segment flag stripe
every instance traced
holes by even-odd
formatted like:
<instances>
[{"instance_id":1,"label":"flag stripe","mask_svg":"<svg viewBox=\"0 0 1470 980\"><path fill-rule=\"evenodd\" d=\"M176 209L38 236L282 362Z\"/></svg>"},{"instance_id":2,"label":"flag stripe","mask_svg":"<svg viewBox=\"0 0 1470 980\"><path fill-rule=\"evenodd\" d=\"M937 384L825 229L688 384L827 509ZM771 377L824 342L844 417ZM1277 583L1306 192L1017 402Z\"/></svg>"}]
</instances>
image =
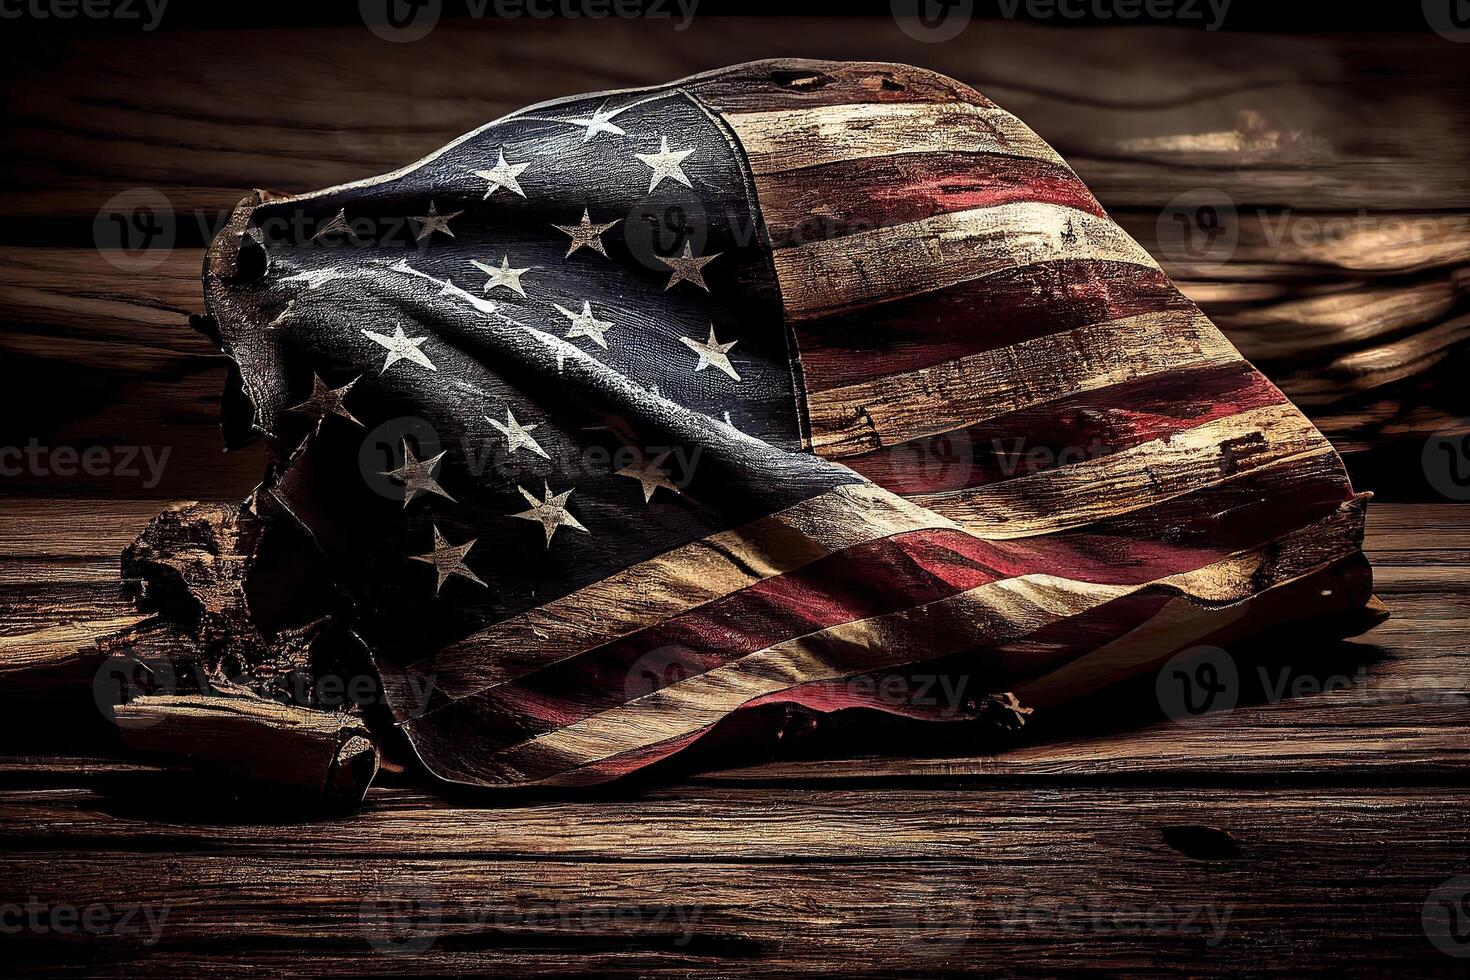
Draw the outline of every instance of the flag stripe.
<instances>
[{"instance_id":1,"label":"flag stripe","mask_svg":"<svg viewBox=\"0 0 1470 980\"><path fill-rule=\"evenodd\" d=\"M720 598L687 613L461 700L429 708L475 714L481 736L492 746L536 735L649 692L651 682L639 673L641 667L656 675L672 672L687 676L707 671L791 636L931 602L948 594L1044 567L1056 576L1087 583L1140 585L1161 574L1183 572L1220 559L1220 554L1166 545L1098 548L1085 538L1052 538L996 544L958 530L938 529L906 532L884 540L858 545Z\"/></svg>"},{"instance_id":2,"label":"flag stripe","mask_svg":"<svg viewBox=\"0 0 1470 980\"><path fill-rule=\"evenodd\" d=\"M1211 602L1235 602L1261 589L1294 578L1357 550L1353 532L1361 533L1361 508L1347 508L1327 521L1298 531L1283 540L1203 568L1132 587L1072 582L1042 573L990 582L916 608L839 625L780 643L734 662L661 689L638 700L570 724L483 760L497 780L538 781L660 741L696 734L745 703L814 680L836 678L1011 639L1057 619L1079 615L1103 603L1146 588L1170 589ZM442 738L453 729L440 721L430 737ZM418 734L414 721L407 723L411 736Z\"/></svg>"},{"instance_id":3,"label":"flag stripe","mask_svg":"<svg viewBox=\"0 0 1470 980\"><path fill-rule=\"evenodd\" d=\"M1152 653L1154 662L1196 643L1228 644L1266 626L1343 613L1360 608L1372 592L1369 588L1341 588L1344 579L1360 584L1352 569L1363 559L1355 554L1254 594L1238 604L1219 609L1199 607L1180 599L1142 593L1116 600L1099 610L1143 599L1150 601L1130 608L1153 610L1128 628L1137 628L1166 608L1168 620L1180 630L1171 647L1158 655L1156 648L1145 652L1132 646L1125 628L1114 653L1117 664L1132 663L1132 673L1151 665L1147 655ZM906 710L883 699L857 694L846 679L819 681L752 699L737 711L773 703L800 703L821 710L861 707L914 717L926 717L919 711ZM543 781L554 785L580 785L601 781L660 760L690 745L713 727L709 727L559 773ZM1055 683L1018 688L1026 697L1018 703L1045 707L1094 692L1097 688L1073 684ZM1056 624L1061 628L1092 621L1096 612ZM1127 671L1119 670L1107 673L1097 683L1104 684L1129 676ZM1117 623L1106 623L1102 635L1119 636ZM927 714L927 721L955 720L939 712ZM990 654L1005 647L986 647ZM1059 680L1071 676L1059 671Z\"/></svg>"},{"instance_id":4,"label":"flag stripe","mask_svg":"<svg viewBox=\"0 0 1470 980\"><path fill-rule=\"evenodd\" d=\"M501 683L650 624L657 623L760 580L797 569L832 552L911 530L955 525L871 484L838 488L751 523L675 549L628 568L580 590L486 628L444 648L413 666L415 674L432 679L438 691L455 698ZM409 701L394 701L408 711L420 708Z\"/></svg>"},{"instance_id":5,"label":"flag stripe","mask_svg":"<svg viewBox=\"0 0 1470 980\"><path fill-rule=\"evenodd\" d=\"M905 442L846 459L845 464L877 484L902 495L946 492L995 482L1109 454L1212 422L1237 413L1286 401L1278 389L1243 360L1143 378L1002 415L973 426Z\"/></svg>"},{"instance_id":6,"label":"flag stripe","mask_svg":"<svg viewBox=\"0 0 1470 980\"><path fill-rule=\"evenodd\" d=\"M834 240L776 250L773 254L785 312L791 319L805 319L941 288L1041 262L1075 259L1115 261L1157 268L1149 254L1112 221L1075 208L1043 203L1021 202L937 215L920 221L848 235Z\"/></svg>"},{"instance_id":7,"label":"flag stripe","mask_svg":"<svg viewBox=\"0 0 1470 980\"><path fill-rule=\"evenodd\" d=\"M1105 456L997 483L950 493L914 496L911 500L959 523L974 534L989 539L1009 539L1050 533L1145 509L1162 501L1231 479L1241 473L1265 467L1294 465L1311 456L1333 454L1330 444L1292 405L1282 404L1251 410Z\"/></svg>"},{"instance_id":8,"label":"flag stripe","mask_svg":"<svg viewBox=\"0 0 1470 980\"><path fill-rule=\"evenodd\" d=\"M999 108L966 102L933 102L927 103L881 104L863 103L728 114L723 117L738 136L755 177L841 161L919 153L952 152L989 153L1042 160L1066 166L1058 154L1015 117Z\"/></svg>"},{"instance_id":9,"label":"flag stripe","mask_svg":"<svg viewBox=\"0 0 1470 980\"><path fill-rule=\"evenodd\" d=\"M830 240L858 232L916 222L933 216L1020 202L1036 202L1070 207L1103 218L1101 205L1069 169L1054 162L1004 157L976 157L970 153L907 154L847 161L759 178L756 185L764 206L762 214L774 249L821 240Z\"/></svg>"},{"instance_id":10,"label":"flag stripe","mask_svg":"<svg viewBox=\"0 0 1470 980\"><path fill-rule=\"evenodd\" d=\"M872 381L808 394L807 405L814 451L830 458L841 458L971 425L1010 412L1144 377L1240 359L1238 353L1205 317L1171 311L1103 322L989 351L915 372L885 376Z\"/></svg>"},{"instance_id":11,"label":"flag stripe","mask_svg":"<svg viewBox=\"0 0 1470 980\"><path fill-rule=\"evenodd\" d=\"M910 372L974 354L1103 321L1171 310L1198 316L1197 308L1178 292L1160 270L1125 263L1073 260L1038 264L849 313L795 324L807 392L819 392L868 380L886 374Z\"/></svg>"}]
</instances>

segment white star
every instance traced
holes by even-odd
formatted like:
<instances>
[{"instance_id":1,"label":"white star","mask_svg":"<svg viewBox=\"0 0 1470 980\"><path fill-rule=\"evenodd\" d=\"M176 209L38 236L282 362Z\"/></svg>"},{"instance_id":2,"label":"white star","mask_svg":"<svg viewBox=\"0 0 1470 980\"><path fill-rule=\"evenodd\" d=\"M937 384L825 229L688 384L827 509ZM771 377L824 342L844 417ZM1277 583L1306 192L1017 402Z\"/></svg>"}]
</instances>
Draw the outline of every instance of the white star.
<instances>
[{"instance_id":1,"label":"white star","mask_svg":"<svg viewBox=\"0 0 1470 980\"><path fill-rule=\"evenodd\" d=\"M665 177L670 178L687 187L692 187L687 175L682 171L681 162L695 151L692 149L670 152L667 137L661 137L661 150L653 154L634 154L638 159L653 168L649 192L653 192Z\"/></svg>"},{"instance_id":2,"label":"white star","mask_svg":"<svg viewBox=\"0 0 1470 980\"><path fill-rule=\"evenodd\" d=\"M508 165L501 147L497 164L491 170L477 170L473 173L489 183L482 199L488 199L496 190L504 188L522 197L527 197L516 179L529 166L528 164Z\"/></svg>"},{"instance_id":3,"label":"white star","mask_svg":"<svg viewBox=\"0 0 1470 980\"><path fill-rule=\"evenodd\" d=\"M386 471L382 474L393 477L402 482L404 489L404 509L420 494L434 493L452 501L455 500L436 482L435 471L446 453L442 452L435 456L426 460L416 459L406 437L402 443L405 463L399 468L391 471Z\"/></svg>"},{"instance_id":4,"label":"white star","mask_svg":"<svg viewBox=\"0 0 1470 980\"><path fill-rule=\"evenodd\" d=\"M331 234L345 231L350 232L350 226L345 217L345 209L340 209L332 218L327 221L313 234L312 239L314 241Z\"/></svg>"},{"instance_id":5,"label":"white star","mask_svg":"<svg viewBox=\"0 0 1470 980\"><path fill-rule=\"evenodd\" d=\"M702 342L686 337L680 337L681 342L698 355L698 361L693 370L698 372L712 366L736 381L740 381L741 377L730 363L728 353L739 340L721 344L717 340L712 322L707 341Z\"/></svg>"},{"instance_id":6,"label":"white star","mask_svg":"<svg viewBox=\"0 0 1470 980\"><path fill-rule=\"evenodd\" d=\"M614 325L609 321L602 321L595 318L592 313L589 301L584 301L583 310L579 315L553 302L553 306L572 321L572 325L565 339L573 339L579 337L587 337L605 350L608 346L604 333Z\"/></svg>"},{"instance_id":7,"label":"white star","mask_svg":"<svg viewBox=\"0 0 1470 980\"><path fill-rule=\"evenodd\" d=\"M724 253L718 253L704 257L693 257L690 243L685 241L681 257L655 257L674 271L666 287L665 291L682 281L688 281L709 292L709 288L703 279L702 268Z\"/></svg>"},{"instance_id":8,"label":"white star","mask_svg":"<svg viewBox=\"0 0 1470 980\"><path fill-rule=\"evenodd\" d=\"M668 477L661 467L670 452L666 452L651 460L640 458L636 464L631 464L618 471L613 475L633 478L640 482L646 503L650 503L655 490L663 488L678 494L680 490L669 481Z\"/></svg>"},{"instance_id":9,"label":"white star","mask_svg":"<svg viewBox=\"0 0 1470 980\"><path fill-rule=\"evenodd\" d=\"M491 277L481 291L488 292L493 288L502 287L510 289L522 297L527 296L520 281L522 275L533 267L514 269L509 267L508 256L503 256L502 262L499 267L486 264L476 260L470 260L473 265Z\"/></svg>"},{"instance_id":10,"label":"white star","mask_svg":"<svg viewBox=\"0 0 1470 980\"><path fill-rule=\"evenodd\" d=\"M326 417L330 414L337 415L361 427L362 423L345 407L344 401L347 394L360 378L355 379L336 389L329 388L319 375L313 373L313 394L305 401L286 410L290 412L298 412L312 417L315 421L314 432L319 433Z\"/></svg>"},{"instance_id":11,"label":"white star","mask_svg":"<svg viewBox=\"0 0 1470 980\"><path fill-rule=\"evenodd\" d=\"M569 257L582 247L588 247L605 257L608 255L600 236L622 220L616 219L607 223L591 223L589 211L585 209L578 225L552 225L557 229L571 236L570 246L565 257Z\"/></svg>"},{"instance_id":12,"label":"white star","mask_svg":"<svg viewBox=\"0 0 1470 980\"><path fill-rule=\"evenodd\" d=\"M412 338L407 336L401 326L395 325L395 333L391 337L362 328L362 333L374 342L385 348L388 353L380 374L384 373L400 360L407 360L433 371L438 370L419 348L429 337Z\"/></svg>"},{"instance_id":13,"label":"white star","mask_svg":"<svg viewBox=\"0 0 1470 980\"><path fill-rule=\"evenodd\" d=\"M589 141L600 132L607 132L616 135L626 135L624 130L610 121L618 112L608 112L605 104L594 112L591 116L574 118L567 121L573 124L587 126L583 138L583 143Z\"/></svg>"},{"instance_id":14,"label":"white star","mask_svg":"<svg viewBox=\"0 0 1470 980\"><path fill-rule=\"evenodd\" d=\"M436 526L433 526L434 544L432 551L426 554L407 556L412 560L418 561L433 565L437 574L436 596L450 576L459 575L482 586L486 585L464 562L467 555L476 542L473 538L459 545L450 545Z\"/></svg>"},{"instance_id":15,"label":"white star","mask_svg":"<svg viewBox=\"0 0 1470 980\"><path fill-rule=\"evenodd\" d=\"M436 231L442 232L452 238L455 237L453 232L448 226L448 222L463 212L456 212L441 216L437 211L435 203L431 200L427 216L412 217L408 219L421 225L415 240L422 240Z\"/></svg>"},{"instance_id":16,"label":"white star","mask_svg":"<svg viewBox=\"0 0 1470 980\"><path fill-rule=\"evenodd\" d=\"M532 494L519 486L517 488L525 500L531 505L531 509L509 516L541 523L545 531L546 545L548 549L556 529L564 525L586 533L590 533L579 521L568 512L565 506L573 490L569 490L554 496L549 489L549 485L544 485L545 491L544 500L539 500Z\"/></svg>"},{"instance_id":17,"label":"white star","mask_svg":"<svg viewBox=\"0 0 1470 980\"><path fill-rule=\"evenodd\" d=\"M537 428L539 424L522 425L517 422L509 406L506 407L506 421L502 423L487 416L486 420L507 438L507 452L513 454L519 449L525 449L548 460L548 455L530 434L531 430Z\"/></svg>"}]
</instances>

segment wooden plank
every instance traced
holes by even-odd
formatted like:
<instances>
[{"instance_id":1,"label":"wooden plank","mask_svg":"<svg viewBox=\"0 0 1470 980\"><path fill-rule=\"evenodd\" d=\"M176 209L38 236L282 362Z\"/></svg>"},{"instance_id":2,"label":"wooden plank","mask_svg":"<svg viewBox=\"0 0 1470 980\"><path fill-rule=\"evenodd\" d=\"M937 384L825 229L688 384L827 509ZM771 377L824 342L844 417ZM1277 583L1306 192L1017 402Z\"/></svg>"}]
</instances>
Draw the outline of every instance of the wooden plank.
<instances>
[{"instance_id":1,"label":"wooden plank","mask_svg":"<svg viewBox=\"0 0 1470 980\"><path fill-rule=\"evenodd\" d=\"M166 503L150 500L75 499L62 501L8 496L0 513L0 566L28 558L72 559L102 558L116 560L122 549L134 539L152 517L165 508Z\"/></svg>"},{"instance_id":2,"label":"wooden plank","mask_svg":"<svg viewBox=\"0 0 1470 980\"><path fill-rule=\"evenodd\" d=\"M410 853L424 858L545 859L631 863L677 859L691 862L774 863L858 861L985 861L982 850L1006 851L1007 845L1043 847L1048 832L1085 846L1101 859L1138 847L1150 826L1207 824L1232 833L1240 850L1259 858L1289 832L1325 832L1329 813L1369 815L1375 795L1386 809L1417 810L1404 835L1433 826L1426 812L1470 799L1470 789L1442 787L1383 787L1378 793L1358 787L1213 787L1175 796L1148 785L1069 788L1043 782L1033 786L915 785L896 794L851 787L713 785L694 783L640 790L635 800L607 801L503 794L457 797L411 788L371 788L360 812L322 823L241 821L229 826L186 808L171 820L148 820L146 802L75 787L0 789L0 839L7 849L66 856L88 847L99 852L295 857L317 853L344 858L384 858ZM1281 816L1268 827L1255 827L1253 817L1276 801ZM1452 835L1470 842L1470 827L1456 821ZM486 806L494 801L496 819L486 820ZM1045 826L1032 821L1045 813Z\"/></svg>"},{"instance_id":3,"label":"wooden plank","mask_svg":"<svg viewBox=\"0 0 1470 980\"><path fill-rule=\"evenodd\" d=\"M0 821L9 854L0 864L7 895L47 909L56 902L136 910L131 927L92 937L22 931L6 943L12 969L79 970L105 961L112 975L145 976L186 969L198 976L259 975L285 967L326 975L440 972L547 974L577 969L628 975L661 967L697 975L816 973L920 971L1002 962L1041 972L1087 968L1124 972L1291 969L1294 974L1400 969L1419 975L1451 974L1460 963L1429 946L1421 919L1431 891L1460 869L1470 833L1461 816L1470 797L1459 789L1161 791L1112 787L1093 790L918 791L902 794L685 788L622 804L537 802L485 810L381 791L350 821L286 825L153 822L133 804L111 816L108 803L75 791L19 791L0 796Z\"/></svg>"},{"instance_id":4,"label":"wooden plank","mask_svg":"<svg viewBox=\"0 0 1470 980\"><path fill-rule=\"evenodd\" d=\"M202 368L204 362L222 358L210 342L189 328L188 315L204 311L201 278L202 254L199 250L178 250L159 255L159 267L144 271L118 268L95 249L5 247L0 268L0 301L8 321L32 328L24 333L6 331L0 351L17 355L64 356L73 364L156 376Z\"/></svg>"}]
</instances>

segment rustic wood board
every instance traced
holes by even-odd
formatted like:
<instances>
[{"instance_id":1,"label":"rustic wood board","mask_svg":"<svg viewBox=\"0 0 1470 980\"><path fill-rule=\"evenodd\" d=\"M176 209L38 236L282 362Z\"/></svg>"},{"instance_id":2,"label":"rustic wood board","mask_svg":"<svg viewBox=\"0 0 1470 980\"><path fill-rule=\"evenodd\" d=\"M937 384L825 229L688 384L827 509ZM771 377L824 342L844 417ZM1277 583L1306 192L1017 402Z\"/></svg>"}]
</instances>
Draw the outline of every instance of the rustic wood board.
<instances>
[{"instance_id":1,"label":"rustic wood board","mask_svg":"<svg viewBox=\"0 0 1470 980\"><path fill-rule=\"evenodd\" d=\"M14 53L10 132L0 144L6 213L90 223L99 205L119 190L146 185L163 189L177 206L216 215L253 187L297 192L394 168L504 113L547 98L657 83L755 58L787 57L897 61L933 68L975 86L1054 144L1110 209L1159 206L1182 191L1215 186L1242 204L1321 210L1437 210L1470 206L1463 161L1470 135L1463 78L1470 53L1434 35L1289 37L1162 28L1067 30L1067 57L1057 57L1057 29L1001 19L976 24L954 43L932 44L909 39L890 19L786 19L778 31L759 18L713 18L675 34L675 23L615 18L586 22L488 19L445 22L419 43L385 44L360 26L217 32L181 31L30 46Z\"/></svg>"},{"instance_id":2,"label":"rustic wood board","mask_svg":"<svg viewBox=\"0 0 1470 980\"><path fill-rule=\"evenodd\" d=\"M801 788L711 792L695 786L656 794L630 803L469 809L387 790L373 795L370 811L349 822L260 828L140 824L137 815L110 816L74 791L15 791L0 798L6 826L24 822L26 835L0 863L5 882L20 895L117 907L134 902L165 916L156 944L147 931L83 942L37 935L10 942L13 967L46 962L51 972L107 965L112 975L265 975L288 968L320 975L595 971L632 976L662 969L684 975L907 972L918 976L960 967L1013 976L1090 968L1135 973L1218 970L1364 973L1368 969L1451 975L1461 964L1428 948L1419 919L1428 893L1463 864L1470 832L1458 817L1470 797L1449 789L1174 790L814 791ZM389 915L424 949L384 949Z\"/></svg>"}]
</instances>

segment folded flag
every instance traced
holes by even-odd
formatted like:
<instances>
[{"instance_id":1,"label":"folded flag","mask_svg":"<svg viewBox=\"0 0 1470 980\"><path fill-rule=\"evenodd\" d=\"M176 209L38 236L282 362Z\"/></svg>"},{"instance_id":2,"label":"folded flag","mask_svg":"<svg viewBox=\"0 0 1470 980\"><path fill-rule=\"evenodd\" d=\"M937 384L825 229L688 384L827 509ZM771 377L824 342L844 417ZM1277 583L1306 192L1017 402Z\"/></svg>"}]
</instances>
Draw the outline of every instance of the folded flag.
<instances>
[{"instance_id":1,"label":"folded flag","mask_svg":"<svg viewBox=\"0 0 1470 980\"><path fill-rule=\"evenodd\" d=\"M1370 578L1360 552L1364 509L1329 442L1172 284L1044 141L971 88L927 71L896 65L784 61L748 64L663 86L541 103L489 124L400 171L309 194L247 198L208 252L205 294L254 430L268 438L275 460L256 501L301 523L330 562L398 720L427 769L445 780L482 785L575 784L608 780L679 751L738 709L782 701L826 711L862 706L939 721L973 717L979 706L892 695L923 668L968 679L968 689L1039 711L1134 675L1195 644L1228 642L1289 621L1348 615L1370 601Z\"/></svg>"}]
</instances>

